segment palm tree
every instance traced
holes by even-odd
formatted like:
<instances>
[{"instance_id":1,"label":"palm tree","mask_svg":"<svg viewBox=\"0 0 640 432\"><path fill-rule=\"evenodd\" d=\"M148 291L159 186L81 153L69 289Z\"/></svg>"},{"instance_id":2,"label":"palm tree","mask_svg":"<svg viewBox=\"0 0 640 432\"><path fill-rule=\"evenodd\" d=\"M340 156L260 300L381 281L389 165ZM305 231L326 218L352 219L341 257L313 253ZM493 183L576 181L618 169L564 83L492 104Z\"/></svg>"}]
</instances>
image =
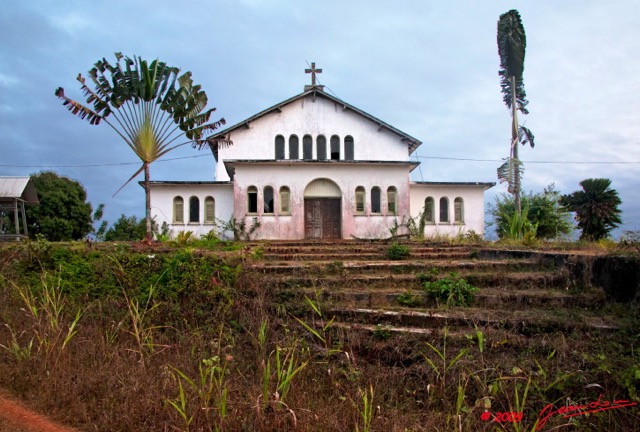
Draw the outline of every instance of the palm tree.
<instances>
[{"instance_id":1,"label":"palm tree","mask_svg":"<svg viewBox=\"0 0 640 432\"><path fill-rule=\"evenodd\" d=\"M200 85L193 85L190 71L179 76L180 70L156 59L150 63L138 57L130 58L116 52L116 63L112 64L103 57L88 73L95 90L90 89L81 73L77 76L88 105L93 105L93 109L67 97L60 86L54 93L73 114L95 126L103 121L116 131L119 135L142 161L142 165L116 193L143 171L146 207L146 242L152 241L152 226L150 212L149 165L173 149L186 144L201 147L206 144L204 135L225 123L223 119L208 124L213 108L206 110L207 97Z\"/></svg>"},{"instance_id":2,"label":"palm tree","mask_svg":"<svg viewBox=\"0 0 640 432\"><path fill-rule=\"evenodd\" d=\"M560 203L570 211L576 213L575 217L578 222L578 227L582 230L581 239L594 240L598 240L607 237L610 231L621 223L619 206L621 201L616 190L610 188L611 180L603 178L584 179L580 184L583 190L574 192L569 195L565 195L560 198Z\"/></svg>"},{"instance_id":3,"label":"palm tree","mask_svg":"<svg viewBox=\"0 0 640 432\"><path fill-rule=\"evenodd\" d=\"M518 10L510 10L500 16L497 27L497 41L501 68L499 72L504 102L511 111L512 120L511 131L510 158L498 169L498 177L500 181L508 183L508 191L514 195L517 213L521 214L520 191L520 180L522 172L522 163L518 158L518 143L527 144L534 148L534 137L531 131L527 128L518 124L517 111L528 115L526 95L524 88L523 75L526 44L526 36Z\"/></svg>"}]
</instances>

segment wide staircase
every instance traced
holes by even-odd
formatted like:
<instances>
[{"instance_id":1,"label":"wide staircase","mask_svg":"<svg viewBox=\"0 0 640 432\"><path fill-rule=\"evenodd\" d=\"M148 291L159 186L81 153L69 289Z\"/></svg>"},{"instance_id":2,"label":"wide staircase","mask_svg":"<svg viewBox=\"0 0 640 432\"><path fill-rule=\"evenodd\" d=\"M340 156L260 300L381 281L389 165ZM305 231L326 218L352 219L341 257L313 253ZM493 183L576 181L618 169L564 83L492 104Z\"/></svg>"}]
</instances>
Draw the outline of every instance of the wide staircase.
<instances>
[{"instance_id":1,"label":"wide staircase","mask_svg":"<svg viewBox=\"0 0 640 432\"><path fill-rule=\"evenodd\" d=\"M448 332L481 328L485 331L500 330L523 336L560 332L606 332L616 329L615 319L604 314L604 295L601 290L576 284L572 279L563 255L531 252L505 251L470 245L433 244L421 242L400 242L409 249L409 255L403 259L390 259L388 255L391 244L387 242L341 241L330 242L272 241L250 243L253 270L260 275L262 285L271 292L280 310L295 315L319 318L311 303L320 309L323 321L334 320L331 325L376 332L399 332L419 334L433 334L441 332L446 328ZM441 280L445 278L465 281L478 289L470 306L453 306L430 298L423 289L424 283Z\"/></svg>"}]
</instances>

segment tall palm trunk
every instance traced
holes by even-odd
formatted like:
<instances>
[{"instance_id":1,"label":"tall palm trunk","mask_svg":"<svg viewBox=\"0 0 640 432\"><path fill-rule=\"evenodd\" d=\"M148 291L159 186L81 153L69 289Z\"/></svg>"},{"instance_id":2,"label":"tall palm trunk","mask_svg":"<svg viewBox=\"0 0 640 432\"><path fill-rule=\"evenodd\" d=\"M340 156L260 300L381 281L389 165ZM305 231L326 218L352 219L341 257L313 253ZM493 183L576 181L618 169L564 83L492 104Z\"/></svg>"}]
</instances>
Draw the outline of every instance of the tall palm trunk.
<instances>
[{"instance_id":1,"label":"tall palm trunk","mask_svg":"<svg viewBox=\"0 0 640 432\"><path fill-rule=\"evenodd\" d=\"M151 200L149 187L150 179L150 172L149 163L144 162L144 178L145 200L146 230L146 242L151 243L153 239L152 227L151 214Z\"/></svg>"},{"instance_id":2,"label":"tall palm trunk","mask_svg":"<svg viewBox=\"0 0 640 432\"><path fill-rule=\"evenodd\" d=\"M512 158L517 162L518 160L518 145L519 141L518 136L518 125L516 101L516 80L515 76L511 76L510 81L511 79L512 105L512 150L511 148ZM515 207L518 215L521 215L520 185L520 172L519 167L516 162L515 166L514 179L514 191Z\"/></svg>"}]
</instances>

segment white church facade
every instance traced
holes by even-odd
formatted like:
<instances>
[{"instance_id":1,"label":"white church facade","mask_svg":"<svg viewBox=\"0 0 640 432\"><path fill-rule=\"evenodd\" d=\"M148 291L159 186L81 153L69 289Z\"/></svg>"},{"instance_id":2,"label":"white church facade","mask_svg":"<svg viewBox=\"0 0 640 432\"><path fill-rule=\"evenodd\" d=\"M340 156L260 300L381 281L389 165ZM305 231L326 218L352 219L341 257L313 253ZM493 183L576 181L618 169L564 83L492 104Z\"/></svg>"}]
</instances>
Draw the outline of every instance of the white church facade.
<instances>
[{"instance_id":1,"label":"white church facade","mask_svg":"<svg viewBox=\"0 0 640 432\"><path fill-rule=\"evenodd\" d=\"M312 85L306 86L304 92L271 107L216 134L209 139L216 165L214 181L155 181L151 183L152 215L160 225L166 221L174 235L181 231L190 231L199 236L220 228L221 222L233 219L250 227L256 219L260 224L252 236L257 239L317 239L388 238L394 228L422 215L426 218L425 236L438 235L453 236L470 231L484 234L484 191L494 183L414 182L410 180L411 173L420 163L409 159L422 142L375 117L325 92L322 86L315 84L315 64ZM407 233L406 227L397 229L398 234Z\"/></svg>"}]
</instances>

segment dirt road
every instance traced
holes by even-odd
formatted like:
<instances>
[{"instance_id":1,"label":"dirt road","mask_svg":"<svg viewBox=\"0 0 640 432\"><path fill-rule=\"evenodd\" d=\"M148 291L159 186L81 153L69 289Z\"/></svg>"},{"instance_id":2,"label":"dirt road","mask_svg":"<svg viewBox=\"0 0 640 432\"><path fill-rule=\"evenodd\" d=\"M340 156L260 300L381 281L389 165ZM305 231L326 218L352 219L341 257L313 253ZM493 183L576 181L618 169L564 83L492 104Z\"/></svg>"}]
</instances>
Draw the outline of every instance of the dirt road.
<instances>
[{"instance_id":1,"label":"dirt road","mask_svg":"<svg viewBox=\"0 0 640 432\"><path fill-rule=\"evenodd\" d=\"M78 432L78 431L58 424L33 411L26 408L19 403L9 399L4 395L0 394L0 432Z\"/></svg>"}]
</instances>

